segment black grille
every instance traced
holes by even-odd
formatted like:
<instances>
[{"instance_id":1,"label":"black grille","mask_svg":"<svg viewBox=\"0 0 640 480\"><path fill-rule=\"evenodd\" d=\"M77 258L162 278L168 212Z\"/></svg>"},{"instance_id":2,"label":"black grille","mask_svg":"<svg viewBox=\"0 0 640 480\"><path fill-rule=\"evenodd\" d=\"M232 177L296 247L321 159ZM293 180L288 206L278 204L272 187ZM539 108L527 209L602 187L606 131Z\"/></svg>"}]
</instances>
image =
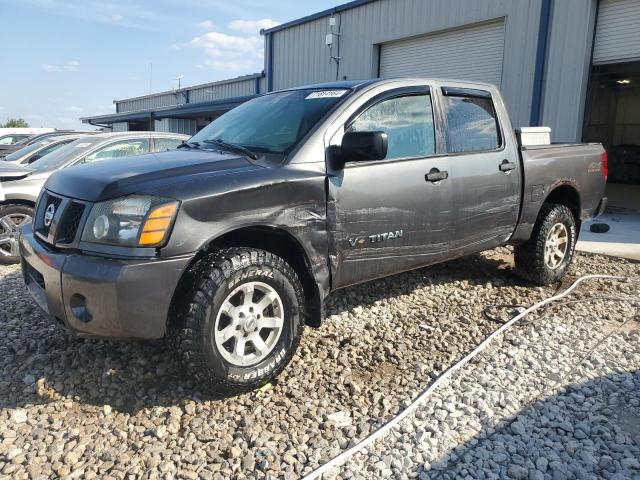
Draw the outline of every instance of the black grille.
<instances>
[{"instance_id":1,"label":"black grille","mask_svg":"<svg viewBox=\"0 0 640 480\"><path fill-rule=\"evenodd\" d=\"M42 235L46 238L48 235L51 224L47 225L45 223L45 214L48 207L53 204L56 210L59 208L62 202L62 198L57 196L52 195L47 192L44 192L43 195L38 204L38 208L36 214L36 231Z\"/></svg>"},{"instance_id":2,"label":"black grille","mask_svg":"<svg viewBox=\"0 0 640 480\"><path fill-rule=\"evenodd\" d=\"M45 191L38 203L35 218L35 230L42 241L62 247L69 247L77 241L77 234L87 209L85 203L56 195L49 192ZM47 216L47 210L53 205L55 213L51 222L46 226L45 219Z\"/></svg>"},{"instance_id":3,"label":"black grille","mask_svg":"<svg viewBox=\"0 0 640 480\"><path fill-rule=\"evenodd\" d=\"M67 207L63 217L58 225L57 235L56 241L60 243L72 243L76 236L85 208L84 204L72 201Z\"/></svg>"}]
</instances>

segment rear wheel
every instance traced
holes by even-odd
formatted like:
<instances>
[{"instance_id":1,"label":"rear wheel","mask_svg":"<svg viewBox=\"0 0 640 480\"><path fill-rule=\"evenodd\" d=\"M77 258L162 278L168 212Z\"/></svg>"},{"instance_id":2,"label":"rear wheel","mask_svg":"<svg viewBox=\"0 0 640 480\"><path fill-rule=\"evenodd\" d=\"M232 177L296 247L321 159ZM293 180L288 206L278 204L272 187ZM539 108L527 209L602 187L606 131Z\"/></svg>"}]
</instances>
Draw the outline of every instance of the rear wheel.
<instances>
[{"instance_id":1,"label":"rear wheel","mask_svg":"<svg viewBox=\"0 0 640 480\"><path fill-rule=\"evenodd\" d=\"M0 264L12 264L19 263L20 258L19 254L18 239L19 228L26 223L31 221L33 214L33 209L25 205L5 205L0 207Z\"/></svg>"},{"instance_id":2,"label":"rear wheel","mask_svg":"<svg viewBox=\"0 0 640 480\"><path fill-rule=\"evenodd\" d=\"M268 252L256 249L230 248L213 254L199 261L190 272L179 294L182 298L172 314L170 336L179 357L191 375L209 389L225 395L254 389L276 377L291 359L298 345L303 327L304 293L296 274L284 260Z\"/></svg>"},{"instance_id":3,"label":"rear wheel","mask_svg":"<svg viewBox=\"0 0 640 480\"><path fill-rule=\"evenodd\" d=\"M515 248L515 259L516 271L524 278L538 285L546 285L562 279L569 267L573 257L577 235L576 221L570 209L564 205L552 204L545 204L541 209L530 238L526 243Z\"/></svg>"}]
</instances>

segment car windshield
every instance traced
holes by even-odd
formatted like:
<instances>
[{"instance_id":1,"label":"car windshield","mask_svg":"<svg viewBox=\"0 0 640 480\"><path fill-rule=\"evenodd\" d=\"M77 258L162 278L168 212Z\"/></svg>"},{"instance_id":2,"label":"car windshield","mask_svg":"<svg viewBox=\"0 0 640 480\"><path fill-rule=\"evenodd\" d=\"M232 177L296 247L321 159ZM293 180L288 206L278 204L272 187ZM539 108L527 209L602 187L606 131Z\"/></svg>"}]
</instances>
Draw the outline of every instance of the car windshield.
<instances>
[{"instance_id":1,"label":"car windshield","mask_svg":"<svg viewBox=\"0 0 640 480\"><path fill-rule=\"evenodd\" d=\"M210 142L218 140L230 144L242 146L254 152L288 154L322 117L347 95L348 89L316 90L303 89L264 95L244 103L219 117L188 141L191 145L197 143L202 148L217 148L221 146Z\"/></svg>"},{"instance_id":2,"label":"car windshield","mask_svg":"<svg viewBox=\"0 0 640 480\"><path fill-rule=\"evenodd\" d=\"M41 148L51 143L50 141L45 140L26 146L4 157L4 161L13 161L20 160L24 156Z\"/></svg>"},{"instance_id":3,"label":"car windshield","mask_svg":"<svg viewBox=\"0 0 640 480\"><path fill-rule=\"evenodd\" d=\"M80 154L87 151L102 140L94 137L89 136L87 137L82 137L46 155L32 163L28 166L31 168L38 171L53 170L61 167L70 160Z\"/></svg>"}]
</instances>

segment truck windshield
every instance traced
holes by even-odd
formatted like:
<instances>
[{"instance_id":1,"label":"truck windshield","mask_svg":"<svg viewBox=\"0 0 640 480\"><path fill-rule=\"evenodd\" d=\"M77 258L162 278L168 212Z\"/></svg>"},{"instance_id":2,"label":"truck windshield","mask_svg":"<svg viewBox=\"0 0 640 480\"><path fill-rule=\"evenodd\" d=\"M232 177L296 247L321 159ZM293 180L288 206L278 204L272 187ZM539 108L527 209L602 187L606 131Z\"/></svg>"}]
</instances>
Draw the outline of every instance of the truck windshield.
<instances>
[{"instance_id":1,"label":"truck windshield","mask_svg":"<svg viewBox=\"0 0 640 480\"><path fill-rule=\"evenodd\" d=\"M217 140L244 147L254 152L288 154L322 117L347 95L348 90L341 89L325 90L316 90L304 89L270 94L250 100L219 117L189 140L190 144L198 144L203 148L217 148L213 142Z\"/></svg>"}]
</instances>

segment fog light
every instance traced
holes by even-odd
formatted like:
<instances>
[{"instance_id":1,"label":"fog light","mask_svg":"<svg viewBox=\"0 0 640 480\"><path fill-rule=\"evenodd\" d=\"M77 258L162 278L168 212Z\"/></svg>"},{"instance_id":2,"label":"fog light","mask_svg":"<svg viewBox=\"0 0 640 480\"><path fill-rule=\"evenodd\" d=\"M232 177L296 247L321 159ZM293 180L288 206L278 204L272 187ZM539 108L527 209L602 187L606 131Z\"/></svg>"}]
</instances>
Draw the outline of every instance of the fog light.
<instances>
[{"instance_id":1,"label":"fog light","mask_svg":"<svg viewBox=\"0 0 640 480\"><path fill-rule=\"evenodd\" d=\"M71 297L69 303L72 312L75 317L80 321L84 323L88 323L92 320L92 316L89 311L86 305L86 299L83 295L75 293Z\"/></svg>"}]
</instances>

